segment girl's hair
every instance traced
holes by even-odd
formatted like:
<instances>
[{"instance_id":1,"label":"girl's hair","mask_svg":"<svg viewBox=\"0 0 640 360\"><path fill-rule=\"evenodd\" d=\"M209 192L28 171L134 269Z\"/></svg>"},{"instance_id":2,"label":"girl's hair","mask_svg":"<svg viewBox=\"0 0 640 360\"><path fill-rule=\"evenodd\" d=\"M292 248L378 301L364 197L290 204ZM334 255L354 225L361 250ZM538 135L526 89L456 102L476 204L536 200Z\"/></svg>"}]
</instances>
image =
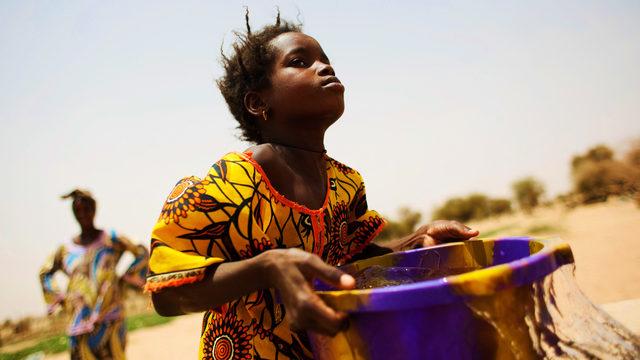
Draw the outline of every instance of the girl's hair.
<instances>
[{"instance_id":1,"label":"girl's hair","mask_svg":"<svg viewBox=\"0 0 640 360\"><path fill-rule=\"evenodd\" d=\"M75 189L69 193L60 197L63 199L69 199L69 198L73 199L72 206L75 207L79 203L83 202L89 205L94 209L96 208L96 201L93 197L89 191L80 189Z\"/></svg>"},{"instance_id":2,"label":"girl's hair","mask_svg":"<svg viewBox=\"0 0 640 360\"><path fill-rule=\"evenodd\" d=\"M269 77L275 56L274 48L269 45L271 40L284 33L301 31L301 27L281 19L279 10L274 24L265 26L257 32L252 32L249 22L249 13L247 8L245 15L246 33L234 32L238 39L232 44L233 54L228 58L221 49L222 63L225 74L216 82L232 114L239 124L238 128L241 130L241 139L258 144L264 142L257 123L258 119L247 111L244 102L245 95L250 91L255 91L267 88L271 85Z\"/></svg>"}]
</instances>

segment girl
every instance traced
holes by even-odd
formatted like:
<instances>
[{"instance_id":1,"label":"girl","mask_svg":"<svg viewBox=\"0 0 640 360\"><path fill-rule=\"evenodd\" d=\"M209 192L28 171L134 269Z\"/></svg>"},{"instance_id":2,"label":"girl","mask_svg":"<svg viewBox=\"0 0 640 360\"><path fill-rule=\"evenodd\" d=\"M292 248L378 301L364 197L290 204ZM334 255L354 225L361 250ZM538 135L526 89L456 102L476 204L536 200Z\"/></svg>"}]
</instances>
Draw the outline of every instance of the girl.
<instances>
[{"instance_id":1,"label":"girl","mask_svg":"<svg viewBox=\"0 0 640 360\"><path fill-rule=\"evenodd\" d=\"M251 33L247 17L247 30L233 46L234 55L222 58L225 74L217 83L246 140L257 144L242 152L230 152L214 164L204 178L188 177L179 181L168 196L152 235L150 269L146 289L151 292L156 311L166 316L205 311L199 353L200 359L312 358L305 330L334 335L343 325L346 316L327 307L312 290L309 282L316 277L344 290L354 288L355 280L334 267L352 260L419 245L429 245L448 240L464 240L479 234L458 223L442 221L421 227L418 231L394 242L389 249L370 244L384 226L384 221L374 210L368 210L363 180L358 172L326 155L324 133L342 114L344 88L319 43L313 38L301 32L299 27L277 18L276 23Z\"/></svg>"},{"instance_id":2,"label":"girl","mask_svg":"<svg viewBox=\"0 0 640 360\"><path fill-rule=\"evenodd\" d=\"M79 190L75 190L62 198L73 198L72 208L74 215L81 228L81 233L66 244L61 245L47 261L40 272L40 279L49 314L56 313L63 305L71 315L71 323L68 329L71 359L85 360L100 359L124 359L125 338L126 332L121 294L121 284L126 283L139 289L143 287L147 270L148 252L143 245L134 246L125 236L95 228L94 221L96 202L89 192ZM125 251L130 252L136 257L120 280L116 275L116 265ZM59 291L53 280L56 271L62 271L69 279L66 292Z\"/></svg>"}]
</instances>

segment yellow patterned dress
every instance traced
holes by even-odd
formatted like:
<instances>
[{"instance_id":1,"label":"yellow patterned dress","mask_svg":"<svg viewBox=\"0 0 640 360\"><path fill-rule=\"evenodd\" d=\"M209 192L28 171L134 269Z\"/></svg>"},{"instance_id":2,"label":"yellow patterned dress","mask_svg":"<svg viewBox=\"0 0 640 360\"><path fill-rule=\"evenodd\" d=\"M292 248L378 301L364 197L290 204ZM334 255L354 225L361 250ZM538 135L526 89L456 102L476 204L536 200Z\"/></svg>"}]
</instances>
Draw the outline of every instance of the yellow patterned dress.
<instances>
[{"instance_id":1,"label":"yellow patterned dress","mask_svg":"<svg viewBox=\"0 0 640 360\"><path fill-rule=\"evenodd\" d=\"M252 152L228 154L213 165L205 178L188 177L179 181L168 197L152 234L150 268L146 289L152 292L202 280L206 267L220 262L247 259L269 249L284 248L299 248L318 255L329 264L337 265L343 264L360 251L383 229L384 221L376 212L368 209L363 181L359 173L327 156L327 193L323 208L312 210L285 198L273 188L263 170L252 158ZM312 355L305 333L291 330L285 317L286 309L278 301L273 290L262 290L205 312L200 342L199 359L310 359Z\"/></svg>"}]
</instances>

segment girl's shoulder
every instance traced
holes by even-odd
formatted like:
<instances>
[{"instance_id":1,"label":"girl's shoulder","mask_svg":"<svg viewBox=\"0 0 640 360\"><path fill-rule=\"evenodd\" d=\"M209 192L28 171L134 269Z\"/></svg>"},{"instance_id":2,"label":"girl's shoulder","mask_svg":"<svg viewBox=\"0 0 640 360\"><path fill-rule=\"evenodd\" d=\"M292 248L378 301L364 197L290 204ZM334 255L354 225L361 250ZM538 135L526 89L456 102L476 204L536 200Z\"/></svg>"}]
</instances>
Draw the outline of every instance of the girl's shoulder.
<instances>
[{"instance_id":1,"label":"girl's shoulder","mask_svg":"<svg viewBox=\"0 0 640 360\"><path fill-rule=\"evenodd\" d=\"M189 213L196 212L208 212L220 209L231 204L239 204L252 195L261 179L261 175L256 169L249 153L229 152L214 163L213 163L204 177L190 176L184 177L176 182L165 201L160 217L166 224L172 220L177 223Z\"/></svg>"},{"instance_id":2,"label":"girl's shoulder","mask_svg":"<svg viewBox=\"0 0 640 360\"><path fill-rule=\"evenodd\" d=\"M203 180L206 182L231 182L246 185L256 184L261 176L260 166L253 157L254 153L248 149L243 152L232 152L228 153L222 157L211 166L206 176Z\"/></svg>"},{"instance_id":3,"label":"girl's shoulder","mask_svg":"<svg viewBox=\"0 0 640 360\"><path fill-rule=\"evenodd\" d=\"M181 178L175 184L172 191L167 198L172 199L177 198L185 193L190 193L193 191L203 193L202 189L215 181L229 182L228 181L244 183L253 179L255 175L253 173L254 161L252 161L250 152L229 152L211 165L204 177L200 177L192 175Z\"/></svg>"},{"instance_id":4,"label":"girl's shoulder","mask_svg":"<svg viewBox=\"0 0 640 360\"><path fill-rule=\"evenodd\" d=\"M364 187L364 181L362 176L360 172L353 168L331 157L327 156L327 162L329 170L334 175L335 179L330 181L332 181L332 187L334 186L333 182L345 183L349 184L356 189L360 189Z\"/></svg>"},{"instance_id":5,"label":"girl's shoulder","mask_svg":"<svg viewBox=\"0 0 640 360\"><path fill-rule=\"evenodd\" d=\"M359 172L353 168L327 155L326 154L327 161L329 165L337 170L341 173L347 175L355 175L360 176Z\"/></svg>"}]
</instances>

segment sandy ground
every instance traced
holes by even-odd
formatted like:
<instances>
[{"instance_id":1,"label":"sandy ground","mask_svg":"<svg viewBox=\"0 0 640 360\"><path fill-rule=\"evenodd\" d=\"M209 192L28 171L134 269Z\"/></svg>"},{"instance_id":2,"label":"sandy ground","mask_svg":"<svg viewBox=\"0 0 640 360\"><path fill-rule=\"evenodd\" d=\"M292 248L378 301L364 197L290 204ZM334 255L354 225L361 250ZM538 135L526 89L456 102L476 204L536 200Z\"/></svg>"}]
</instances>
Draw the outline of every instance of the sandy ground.
<instances>
[{"instance_id":1,"label":"sandy ground","mask_svg":"<svg viewBox=\"0 0 640 360\"><path fill-rule=\"evenodd\" d=\"M620 322L633 331L640 334L640 245L640 211L632 202L615 201L605 204L599 204L583 207L568 211L558 207L538 210L531 217L519 214L472 224L469 224L484 233L494 233L491 237L507 235L522 235L534 233L541 237L548 236L558 236L571 245L575 256L577 281L585 293L594 303L598 304ZM195 359L197 355L198 340L201 315L191 315L178 318L170 323L152 328L139 330L130 334L127 354L129 359ZM60 360L69 358L66 353L45 358Z\"/></svg>"},{"instance_id":2,"label":"sandy ground","mask_svg":"<svg viewBox=\"0 0 640 360\"><path fill-rule=\"evenodd\" d=\"M580 207L568 211L559 206L552 208L538 210L532 216L526 217L521 214L469 224L483 233L494 233L496 229L503 229L490 237L509 235L525 235L537 232L536 237L550 237L557 236L570 245L574 253L577 281L584 293L596 304L610 303L630 299L640 298L640 223L640 209L633 203L629 201L614 200L608 203Z\"/></svg>"},{"instance_id":3,"label":"sandy ground","mask_svg":"<svg viewBox=\"0 0 640 360\"><path fill-rule=\"evenodd\" d=\"M640 335L640 299L632 299L601 305L601 308L608 312L608 313L622 324L635 333Z\"/></svg>"}]
</instances>

